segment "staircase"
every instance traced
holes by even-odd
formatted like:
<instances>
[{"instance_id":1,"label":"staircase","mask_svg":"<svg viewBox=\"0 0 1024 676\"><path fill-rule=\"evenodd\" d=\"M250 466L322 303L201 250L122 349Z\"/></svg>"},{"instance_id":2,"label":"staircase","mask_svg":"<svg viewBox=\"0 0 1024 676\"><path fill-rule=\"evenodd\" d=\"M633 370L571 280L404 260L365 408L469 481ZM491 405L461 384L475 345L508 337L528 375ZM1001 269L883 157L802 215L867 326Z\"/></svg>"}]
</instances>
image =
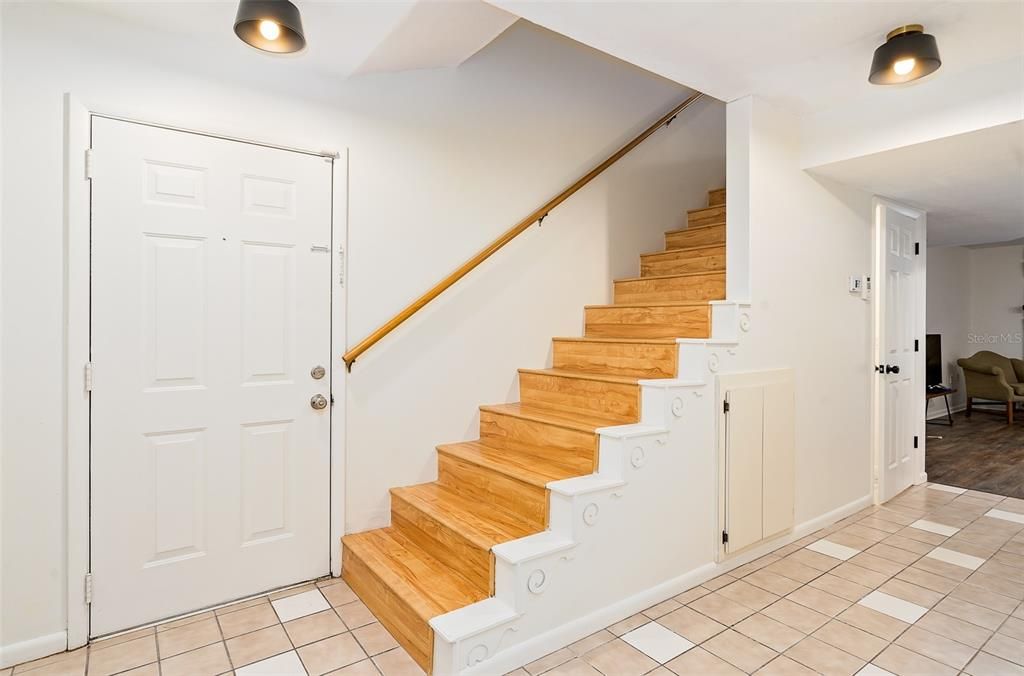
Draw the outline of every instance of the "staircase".
<instances>
[{"instance_id":1,"label":"staircase","mask_svg":"<svg viewBox=\"0 0 1024 676\"><path fill-rule=\"evenodd\" d=\"M641 256L640 277L614 281L614 304L585 307L585 336L578 338L553 338L553 368L519 370L520 403L480 406L480 439L438 446L438 481L391 490L391 526L343 537L343 578L427 673L433 668L434 632L429 623L432 618L486 599L495 594L495 546L547 530L550 508L549 483L596 472L600 429L640 421L641 380L675 378L678 371L678 338L709 338L711 330L711 301L725 298L725 189L709 191L707 207L688 212L688 228L665 233L666 250Z\"/></svg>"}]
</instances>

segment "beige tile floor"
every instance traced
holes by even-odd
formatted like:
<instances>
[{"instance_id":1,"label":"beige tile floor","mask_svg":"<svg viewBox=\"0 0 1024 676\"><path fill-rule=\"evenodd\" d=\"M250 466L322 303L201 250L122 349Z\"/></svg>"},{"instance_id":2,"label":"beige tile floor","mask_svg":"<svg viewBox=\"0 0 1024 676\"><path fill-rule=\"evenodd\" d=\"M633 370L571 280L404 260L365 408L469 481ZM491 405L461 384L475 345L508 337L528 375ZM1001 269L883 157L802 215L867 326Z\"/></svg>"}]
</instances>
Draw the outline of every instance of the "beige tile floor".
<instances>
[{"instance_id":1,"label":"beige tile floor","mask_svg":"<svg viewBox=\"0 0 1024 676\"><path fill-rule=\"evenodd\" d=\"M974 676L1024 674L1024 500L934 485L914 487L881 507L872 507L611 626L513 672L513 676L582 676L782 674L839 674L925 676L965 673ZM14 667L14 674L84 676L119 674L164 676L334 674L368 675L417 674L423 673L342 581L323 581L98 642L86 648Z\"/></svg>"},{"instance_id":2,"label":"beige tile floor","mask_svg":"<svg viewBox=\"0 0 1024 676\"><path fill-rule=\"evenodd\" d=\"M33 676L100 676L119 674L126 676L211 676L234 673L238 676L315 676L326 674L353 676L408 676L424 673L341 579L326 579L92 643L88 647L15 666L12 673ZM0 670L0 676L11 676L12 669Z\"/></svg>"},{"instance_id":3,"label":"beige tile floor","mask_svg":"<svg viewBox=\"0 0 1024 676\"><path fill-rule=\"evenodd\" d=\"M973 676L1024 675L1024 500L935 485L914 487L881 507L872 507L620 622L513 672L510 676L737 675L741 674L792 675L935 676L966 674Z\"/></svg>"}]
</instances>

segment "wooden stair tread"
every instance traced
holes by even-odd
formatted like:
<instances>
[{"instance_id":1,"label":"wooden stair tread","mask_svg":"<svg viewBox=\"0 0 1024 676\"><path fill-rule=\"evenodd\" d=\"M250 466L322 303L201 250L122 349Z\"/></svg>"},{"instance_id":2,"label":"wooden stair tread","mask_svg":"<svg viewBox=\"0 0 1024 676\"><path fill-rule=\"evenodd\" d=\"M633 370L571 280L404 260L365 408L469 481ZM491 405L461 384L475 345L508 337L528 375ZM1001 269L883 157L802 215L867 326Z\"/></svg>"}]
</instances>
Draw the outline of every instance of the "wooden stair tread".
<instances>
[{"instance_id":1,"label":"wooden stair tread","mask_svg":"<svg viewBox=\"0 0 1024 676\"><path fill-rule=\"evenodd\" d=\"M673 338L636 338L624 337L620 338L616 337L553 337L553 341L577 342L598 343L619 343L642 344L664 345L673 344L677 341ZM642 278L645 280L653 278Z\"/></svg>"},{"instance_id":2,"label":"wooden stair tread","mask_svg":"<svg viewBox=\"0 0 1024 676\"><path fill-rule=\"evenodd\" d=\"M645 258L671 256L675 256L681 253L687 253L709 249L723 249L725 245L722 243L716 243L714 244L706 244L683 247L679 248L667 249L660 251L641 254L641 258ZM688 229L681 229L683 230L669 231L670 232L684 232ZM697 229L709 226L700 226L697 228L689 228L689 230Z\"/></svg>"},{"instance_id":3,"label":"wooden stair tread","mask_svg":"<svg viewBox=\"0 0 1024 676\"><path fill-rule=\"evenodd\" d=\"M436 616L481 600L487 596L450 567L442 565L433 557L394 528L389 527L347 535L343 539L344 546L367 565L379 579L405 601L425 623Z\"/></svg>"},{"instance_id":4,"label":"wooden stair tread","mask_svg":"<svg viewBox=\"0 0 1024 676\"><path fill-rule=\"evenodd\" d=\"M644 277L624 278L613 280L618 283L648 281L663 279L672 279L696 277L707 276L720 276L725 275L725 270L721 271L703 271L682 273L667 275L655 275Z\"/></svg>"},{"instance_id":5,"label":"wooden stair tread","mask_svg":"<svg viewBox=\"0 0 1024 676\"><path fill-rule=\"evenodd\" d=\"M599 416L576 413L571 414L539 407L525 405L518 403L501 404L480 406L480 410L517 417L568 429L587 432L591 432L599 428L622 424L617 421Z\"/></svg>"},{"instance_id":6,"label":"wooden stair tread","mask_svg":"<svg viewBox=\"0 0 1024 676\"><path fill-rule=\"evenodd\" d=\"M549 458L513 452L488 446L482 441L473 441L439 445L438 449L439 453L447 454L534 486L545 487L549 482L591 473L592 462L582 459L574 460L567 458Z\"/></svg>"},{"instance_id":7,"label":"wooden stair tread","mask_svg":"<svg viewBox=\"0 0 1024 676\"><path fill-rule=\"evenodd\" d=\"M392 494L399 497L431 517L437 522L458 533L473 545L482 549L490 549L493 545L517 539L533 533L537 530L517 515L493 505L481 505L479 501L470 499L455 491L435 482L391 489Z\"/></svg>"},{"instance_id":8,"label":"wooden stair tread","mask_svg":"<svg viewBox=\"0 0 1024 676\"><path fill-rule=\"evenodd\" d=\"M650 302L640 302L600 305L586 305L584 309L618 309L632 307L642 308L651 307L697 307L708 306L711 301L654 301ZM642 279L651 279L649 277Z\"/></svg>"},{"instance_id":9,"label":"wooden stair tread","mask_svg":"<svg viewBox=\"0 0 1024 676\"><path fill-rule=\"evenodd\" d=\"M542 369L519 368L517 372L521 373L551 376L569 378L575 378L610 383L634 385L638 383L639 378L635 377L610 374L605 374L554 368Z\"/></svg>"},{"instance_id":10,"label":"wooden stair tread","mask_svg":"<svg viewBox=\"0 0 1024 676\"><path fill-rule=\"evenodd\" d=\"M715 222L688 226L688 227L668 231L664 231L664 235L669 235L710 228L726 225L726 220ZM703 246L715 246L713 243L708 245L702 245L695 247L684 247L684 249L693 248L699 248ZM669 249L666 251L677 251L683 249Z\"/></svg>"}]
</instances>

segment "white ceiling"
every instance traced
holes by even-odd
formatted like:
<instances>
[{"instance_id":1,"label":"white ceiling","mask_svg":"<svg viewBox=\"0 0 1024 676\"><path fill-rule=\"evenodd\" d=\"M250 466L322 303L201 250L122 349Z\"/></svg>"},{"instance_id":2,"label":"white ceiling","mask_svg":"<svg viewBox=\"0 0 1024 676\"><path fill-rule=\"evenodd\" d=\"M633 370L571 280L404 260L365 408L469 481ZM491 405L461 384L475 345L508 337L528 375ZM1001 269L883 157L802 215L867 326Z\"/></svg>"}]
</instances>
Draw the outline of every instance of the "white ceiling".
<instances>
[{"instance_id":1,"label":"white ceiling","mask_svg":"<svg viewBox=\"0 0 1024 676\"><path fill-rule=\"evenodd\" d=\"M700 2L627 2L504 0L488 0L491 4L670 79L728 102L753 93L801 115L879 94L883 88L867 84L871 55L891 28L908 23L921 23L937 38L944 65L938 73L968 70L1024 54L1024 2L942 1L895 1L815 2L759 0Z\"/></svg>"},{"instance_id":2,"label":"white ceiling","mask_svg":"<svg viewBox=\"0 0 1024 676\"><path fill-rule=\"evenodd\" d=\"M928 246L981 245L1010 242L1024 238L1024 121L1003 125L825 165L811 171L816 174L925 209L928 213Z\"/></svg>"},{"instance_id":3,"label":"white ceiling","mask_svg":"<svg viewBox=\"0 0 1024 676\"><path fill-rule=\"evenodd\" d=\"M269 59L300 59L302 72L337 78L372 72L456 66L490 42L518 18L480 0L397 0L375 1L323 0L293 0L301 11L308 48L295 55L259 55ZM189 45L201 51L229 56L239 45L232 31L238 0L135 0L80 3L79 7L104 14L124 21L181 36Z\"/></svg>"}]
</instances>

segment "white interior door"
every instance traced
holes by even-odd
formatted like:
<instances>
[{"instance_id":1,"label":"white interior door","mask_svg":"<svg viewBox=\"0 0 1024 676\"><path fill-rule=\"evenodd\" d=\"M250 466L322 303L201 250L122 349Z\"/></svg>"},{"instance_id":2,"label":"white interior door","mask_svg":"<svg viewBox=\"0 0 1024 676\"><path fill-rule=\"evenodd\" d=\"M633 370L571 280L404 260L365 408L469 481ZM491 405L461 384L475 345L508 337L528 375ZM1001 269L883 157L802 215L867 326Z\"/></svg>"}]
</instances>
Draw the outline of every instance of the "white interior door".
<instances>
[{"instance_id":1,"label":"white interior door","mask_svg":"<svg viewBox=\"0 0 1024 676\"><path fill-rule=\"evenodd\" d=\"M310 397L330 398L329 377L314 378L311 368L330 365L331 162L326 158L145 125L93 117L91 358L94 368L91 408L91 569L93 576L91 635L99 635L329 573L330 406L314 410Z\"/></svg>"},{"instance_id":2,"label":"white interior door","mask_svg":"<svg viewBox=\"0 0 1024 676\"><path fill-rule=\"evenodd\" d=\"M880 499L884 502L913 484L916 471L915 435L917 431L917 408L923 406L924 392L918 385L915 345L917 327L924 308L918 308L918 253L921 240L921 216L913 216L891 205L883 203L878 206L878 230L883 248L880 257L882 266L878 292L882 300L878 376L882 381L880 392L882 414L880 423L882 458L880 470Z\"/></svg>"}]
</instances>

